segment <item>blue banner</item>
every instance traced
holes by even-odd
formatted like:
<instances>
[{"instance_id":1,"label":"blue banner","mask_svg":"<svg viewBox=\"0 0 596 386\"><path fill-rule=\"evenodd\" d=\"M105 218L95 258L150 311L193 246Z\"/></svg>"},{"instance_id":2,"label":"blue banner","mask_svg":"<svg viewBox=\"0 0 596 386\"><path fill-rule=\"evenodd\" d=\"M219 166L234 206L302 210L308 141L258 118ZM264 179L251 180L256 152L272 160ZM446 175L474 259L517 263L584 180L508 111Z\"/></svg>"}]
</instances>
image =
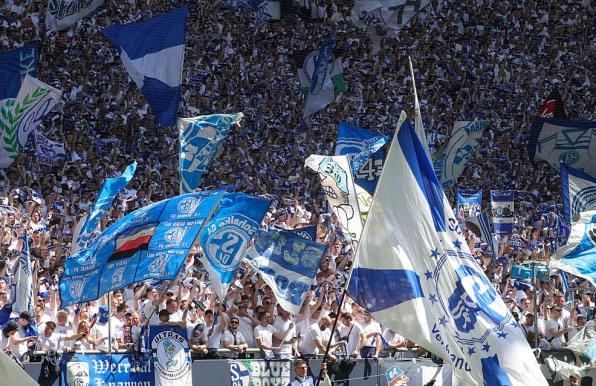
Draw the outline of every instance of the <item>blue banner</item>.
<instances>
[{"instance_id":1,"label":"blue banner","mask_svg":"<svg viewBox=\"0 0 596 386\"><path fill-rule=\"evenodd\" d=\"M209 166L215 157L221 144L229 134L230 126L237 123L238 125L243 116L242 112L234 114L217 114L179 119L178 123L180 146L179 170L180 178L180 193L188 193L194 191L198 186L205 169Z\"/></svg>"},{"instance_id":2,"label":"blue banner","mask_svg":"<svg viewBox=\"0 0 596 386\"><path fill-rule=\"evenodd\" d=\"M310 241L316 241L317 239L317 225L314 225L306 227L293 229L288 230L280 229L295 234L295 235Z\"/></svg>"},{"instance_id":3,"label":"blue banner","mask_svg":"<svg viewBox=\"0 0 596 386\"><path fill-rule=\"evenodd\" d=\"M73 241L73 247L72 252L75 253L86 247L91 235L96 229L100 221L103 217L110 209L115 196L125 188L132 179L136 170L137 162L135 161L127 167L120 177L106 179L94 205L87 215L85 221Z\"/></svg>"},{"instance_id":4,"label":"blue banner","mask_svg":"<svg viewBox=\"0 0 596 386\"><path fill-rule=\"evenodd\" d=\"M150 362L129 354L72 354L64 353L60 365L62 375L61 380L61 386L85 385L146 385L153 384L154 378L152 367Z\"/></svg>"},{"instance_id":5,"label":"blue banner","mask_svg":"<svg viewBox=\"0 0 596 386\"><path fill-rule=\"evenodd\" d=\"M384 137L379 133L375 133L344 122L340 122L336 146L335 155L357 155L366 151L368 142L374 138L379 139ZM383 164L383 150L379 147L376 151L372 152L367 159L363 162L354 175L354 182L372 195L380 177ZM352 167L354 169L353 161L351 161Z\"/></svg>"},{"instance_id":6,"label":"blue banner","mask_svg":"<svg viewBox=\"0 0 596 386\"><path fill-rule=\"evenodd\" d=\"M151 326L149 330L149 339L153 362L153 367L155 374L155 385L165 385L192 386L192 364L187 337L186 329L176 326Z\"/></svg>"},{"instance_id":7,"label":"blue banner","mask_svg":"<svg viewBox=\"0 0 596 386\"><path fill-rule=\"evenodd\" d=\"M501 191L491 190L491 197L492 215L494 231L495 234L510 234L513 232L514 214L514 191L510 190Z\"/></svg>"},{"instance_id":8,"label":"blue banner","mask_svg":"<svg viewBox=\"0 0 596 386\"><path fill-rule=\"evenodd\" d=\"M225 193L223 197L218 211L206 225L200 236L200 241L205 257L203 263L211 280L215 284L214 288L220 299L224 299L230 284L233 280L235 271L240 265L241 261L253 237L256 233L270 205L270 201L253 197L242 193Z\"/></svg>"},{"instance_id":9,"label":"blue banner","mask_svg":"<svg viewBox=\"0 0 596 386\"><path fill-rule=\"evenodd\" d=\"M185 43L186 20L188 15L188 6L183 6L167 13L147 20L121 25L115 25L105 28L102 32L107 39L119 48L122 61L130 76L141 91L162 125L171 127L175 123L180 96Z\"/></svg>"},{"instance_id":10,"label":"blue banner","mask_svg":"<svg viewBox=\"0 0 596 386\"><path fill-rule=\"evenodd\" d=\"M480 215L482 207L482 192L480 189L479 191L462 189L457 189L457 214L459 219L466 219Z\"/></svg>"},{"instance_id":11,"label":"blue banner","mask_svg":"<svg viewBox=\"0 0 596 386\"><path fill-rule=\"evenodd\" d=\"M273 229L267 232L260 230L255 241L253 250L248 254L247 259L260 274L264 281L270 286L282 308L291 313L298 314L307 293L311 286L321 260L328 246L307 240L289 231Z\"/></svg>"},{"instance_id":12,"label":"blue banner","mask_svg":"<svg viewBox=\"0 0 596 386\"><path fill-rule=\"evenodd\" d=\"M26 74L36 77L36 68L38 59L39 45L36 41L32 43L28 43L21 47L12 51L0 54L0 101L4 99L16 97Z\"/></svg>"},{"instance_id":13,"label":"blue banner","mask_svg":"<svg viewBox=\"0 0 596 386\"><path fill-rule=\"evenodd\" d=\"M175 278L191 247L203 227L206 220L210 218L224 193L217 191L205 191L179 196L158 202L134 211L116 222L90 243L88 248L66 260L64 274L60 281L60 292L62 307L96 299L102 295L133 283L149 279L171 280Z\"/></svg>"},{"instance_id":14,"label":"blue banner","mask_svg":"<svg viewBox=\"0 0 596 386\"><path fill-rule=\"evenodd\" d=\"M561 163L582 171L592 176L596 175L596 162L593 157L596 152L596 121L586 121L542 118L536 117L532 125L527 147L530 160L542 160L547 162L554 168L558 170Z\"/></svg>"}]
</instances>

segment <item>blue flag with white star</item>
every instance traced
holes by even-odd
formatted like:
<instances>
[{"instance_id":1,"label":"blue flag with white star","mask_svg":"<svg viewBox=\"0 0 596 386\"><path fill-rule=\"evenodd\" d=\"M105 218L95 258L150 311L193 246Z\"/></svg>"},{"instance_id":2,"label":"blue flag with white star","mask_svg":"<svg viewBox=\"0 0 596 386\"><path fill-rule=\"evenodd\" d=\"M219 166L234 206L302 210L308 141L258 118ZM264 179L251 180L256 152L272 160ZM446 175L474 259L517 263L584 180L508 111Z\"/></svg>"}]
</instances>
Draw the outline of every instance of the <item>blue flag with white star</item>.
<instances>
[{"instance_id":1,"label":"blue flag with white star","mask_svg":"<svg viewBox=\"0 0 596 386\"><path fill-rule=\"evenodd\" d=\"M408 118L402 113L360 241L348 293L357 302L368 310L377 321L439 356L451 362L457 376L465 385L547 385L546 381L521 330L468 248L457 220L421 144Z\"/></svg>"}]
</instances>

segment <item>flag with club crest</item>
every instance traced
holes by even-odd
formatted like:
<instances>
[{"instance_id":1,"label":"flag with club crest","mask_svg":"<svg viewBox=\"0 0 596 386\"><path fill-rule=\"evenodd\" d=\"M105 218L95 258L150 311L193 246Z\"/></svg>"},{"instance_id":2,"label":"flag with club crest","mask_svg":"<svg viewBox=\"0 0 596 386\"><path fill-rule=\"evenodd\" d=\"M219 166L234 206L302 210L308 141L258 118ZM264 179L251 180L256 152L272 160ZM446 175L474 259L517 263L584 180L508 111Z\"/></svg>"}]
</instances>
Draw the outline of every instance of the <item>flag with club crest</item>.
<instances>
[{"instance_id":1,"label":"flag with club crest","mask_svg":"<svg viewBox=\"0 0 596 386\"><path fill-rule=\"evenodd\" d=\"M370 312L375 320L450 362L458 378L466 385L548 385L519 326L469 250L456 218L421 144L408 118L402 113L361 238L349 287L349 295Z\"/></svg>"},{"instance_id":2,"label":"flag with club crest","mask_svg":"<svg viewBox=\"0 0 596 386\"><path fill-rule=\"evenodd\" d=\"M107 178L104 183L95 203L86 216L77 234L73 235L73 241L70 254L74 254L86 247L92 234L96 229L104 215L110 210L113 201L117 194L123 190L133 178L138 163L135 161L125 169L121 176L113 178Z\"/></svg>"},{"instance_id":3,"label":"flag with club crest","mask_svg":"<svg viewBox=\"0 0 596 386\"><path fill-rule=\"evenodd\" d=\"M457 214L459 219L466 219L472 217L477 216L481 213L482 201L482 190L477 191L475 190L461 189L457 188Z\"/></svg>"},{"instance_id":4,"label":"flag with club crest","mask_svg":"<svg viewBox=\"0 0 596 386\"><path fill-rule=\"evenodd\" d=\"M164 14L144 21L107 27L102 32L108 40L118 47L122 61L129 75L141 91L161 124L165 126L171 126L175 124L178 105L180 99L183 64L185 45L185 32L188 7L184 6Z\"/></svg>"},{"instance_id":5,"label":"flag with club crest","mask_svg":"<svg viewBox=\"0 0 596 386\"><path fill-rule=\"evenodd\" d=\"M490 190L491 198L491 204L493 224L494 234L510 234L513 232L514 216L514 190L505 190L501 191L495 190Z\"/></svg>"},{"instance_id":6,"label":"flag with club crest","mask_svg":"<svg viewBox=\"0 0 596 386\"><path fill-rule=\"evenodd\" d=\"M238 125L243 116L242 112L234 114L217 114L193 117L194 118L179 118L178 123L180 146L179 168L180 180L180 193L188 193L194 191L198 186L205 169L209 166L216 156L221 144L229 134L230 126L237 123Z\"/></svg>"},{"instance_id":7,"label":"flag with club crest","mask_svg":"<svg viewBox=\"0 0 596 386\"><path fill-rule=\"evenodd\" d=\"M592 210L596 210L596 178L586 173L562 164L560 170L564 211L567 223L578 220L581 212Z\"/></svg>"},{"instance_id":8,"label":"flag with club crest","mask_svg":"<svg viewBox=\"0 0 596 386\"><path fill-rule=\"evenodd\" d=\"M38 131L35 132L36 158L38 163L53 166L57 166L61 159L66 159L66 155L65 148L63 143L51 140L46 137Z\"/></svg>"}]
</instances>

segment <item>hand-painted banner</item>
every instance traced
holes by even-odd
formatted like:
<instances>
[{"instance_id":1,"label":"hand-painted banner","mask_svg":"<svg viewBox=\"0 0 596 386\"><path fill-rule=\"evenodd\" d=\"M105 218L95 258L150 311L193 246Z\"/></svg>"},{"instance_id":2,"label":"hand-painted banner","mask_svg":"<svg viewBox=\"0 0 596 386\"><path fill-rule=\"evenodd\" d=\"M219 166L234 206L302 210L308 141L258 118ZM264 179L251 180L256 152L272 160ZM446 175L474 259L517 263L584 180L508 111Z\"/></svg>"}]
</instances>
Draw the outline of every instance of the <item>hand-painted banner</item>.
<instances>
[{"instance_id":1,"label":"hand-painted banner","mask_svg":"<svg viewBox=\"0 0 596 386\"><path fill-rule=\"evenodd\" d=\"M307 240L289 231L273 229L269 231L259 231L254 244L254 249L250 249L246 259L261 275L263 279L272 289L278 302L283 309L297 315L312 284L321 260L327 248L326 245Z\"/></svg>"},{"instance_id":2,"label":"hand-painted banner","mask_svg":"<svg viewBox=\"0 0 596 386\"><path fill-rule=\"evenodd\" d=\"M514 214L514 191L510 190L501 191L491 190L491 201L493 225L495 234L510 234L513 232Z\"/></svg>"},{"instance_id":3,"label":"hand-painted banner","mask_svg":"<svg viewBox=\"0 0 596 386\"><path fill-rule=\"evenodd\" d=\"M457 214L459 219L466 219L477 216L481 213L482 207L482 190L479 191L462 189L457 189Z\"/></svg>"},{"instance_id":4,"label":"hand-painted banner","mask_svg":"<svg viewBox=\"0 0 596 386\"><path fill-rule=\"evenodd\" d=\"M150 330L149 340L153 359L154 379L155 386L192 386L192 362L189 349L186 330L177 326L150 326Z\"/></svg>"},{"instance_id":5,"label":"hand-painted banner","mask_svg":"<svg viewBox=\"0 0 596 386\"><path fill-rule=\"evenodd\" d=\"M143 361L141 357L129 354L72 354L66 353L62 355L60 366L62 375L60 386L67 386L92 385L150 385L154 380L154 374L150 361Z\"/></svg>"},{"instance_id":6,"label":"hand-painted banner","mask_svg":"<svg viewBox=\"0 0 596 386\"><path fill-rule=\"evenodd\" d=\"M55 166L62 160L66 159L66 154L64 144L56 141L51 140L46 137L37 130L35 134L36 154L37 163L46 165Z\"/></svg>"},{"instance_id":7,"label":"hand-painted banner","mask_svg":"<svg viewBox=\"0 0 596 386\"><path fill-rule=\"evenodd\" d=\"M179 270L206 221L210 218L224 193L217 191L206 191L179 196L158 202L134 211L117 221L89 244L88 248L66 260L64 273L60 281L60 294L62 307L96 299L106 293L146 279L174 280Z\"/></svg>"},{"instance_id":8,"label":"hand-painted banner","mask_svg":"<svg viewBox=\"0 0 596 386\"><path fill-rule=\"evenodd\" d=\"M479 120L477 121L459 121L455 122L449 141L445 147L436 155L433 164L434 170L444 189L447 189L454 185L457 179L461 174L470 158L474 155L476 151L488 122Z\"/></svg>"},{"instance_id":9,"label":"hand-painted banner","mask_svg":"<svg viewBox=\"0 0 596 386\"><path fill-rule=\"evenodd\" d=\"M235 271L241 265L241 260L250 244L270 206L270 201L253 197L242 193L225 193L223 197L218 211L206 225L200 236L200 242L205 257L203 264L209 274L210 280L215 284L214 288L220 299L224 300L228 289L234 278Z\"/></svg>"}]
</instances>

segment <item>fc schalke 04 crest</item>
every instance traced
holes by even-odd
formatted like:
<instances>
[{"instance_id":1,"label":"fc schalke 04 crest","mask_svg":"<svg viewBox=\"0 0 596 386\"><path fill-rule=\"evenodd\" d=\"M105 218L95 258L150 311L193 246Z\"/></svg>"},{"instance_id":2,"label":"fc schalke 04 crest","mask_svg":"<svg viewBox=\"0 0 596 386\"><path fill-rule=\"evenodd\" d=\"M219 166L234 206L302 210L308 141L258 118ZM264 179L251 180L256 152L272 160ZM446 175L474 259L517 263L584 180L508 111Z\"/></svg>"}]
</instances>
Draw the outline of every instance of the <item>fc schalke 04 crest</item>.
<instances>
[{"instance_id":1,"label":"fc schalke 04 crest","mask_svg":"<svg viewBox=\"0 0 596 386\"><path fill-rule=\"evenodd\" d=\"M206 245L206 256L211 263L221 271L226 272L235 269L234 261L239 251L246 249L249 245L250 239L257 229L257 225L251 219L239 214L237 214L217 224L214 228L209 228L209 235Z\"/></svg>"}]
</instances>

